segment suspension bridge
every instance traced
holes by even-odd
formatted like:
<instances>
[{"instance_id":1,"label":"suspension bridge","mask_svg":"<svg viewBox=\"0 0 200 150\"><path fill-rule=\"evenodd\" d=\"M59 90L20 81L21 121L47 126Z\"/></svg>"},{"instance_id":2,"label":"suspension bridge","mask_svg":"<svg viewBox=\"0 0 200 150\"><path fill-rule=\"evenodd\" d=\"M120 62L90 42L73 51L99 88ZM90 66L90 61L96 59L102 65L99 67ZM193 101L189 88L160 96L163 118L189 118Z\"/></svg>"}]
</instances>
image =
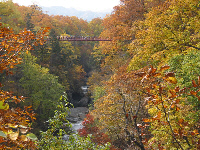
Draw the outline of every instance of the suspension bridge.
<instances>
[{"instance_id":1,"label":"suspension bridge","mask_svg":"<svg viewBox=\"0 0 200 150\"><path fill-rule=\"evenodd\" d=\"M71 36L72 37L64 36L59 36L56 38L60 41L111 41L113 40L101 38L95 37L89 37L77 36L79 37Z\"/></svg>"}]
</instances>

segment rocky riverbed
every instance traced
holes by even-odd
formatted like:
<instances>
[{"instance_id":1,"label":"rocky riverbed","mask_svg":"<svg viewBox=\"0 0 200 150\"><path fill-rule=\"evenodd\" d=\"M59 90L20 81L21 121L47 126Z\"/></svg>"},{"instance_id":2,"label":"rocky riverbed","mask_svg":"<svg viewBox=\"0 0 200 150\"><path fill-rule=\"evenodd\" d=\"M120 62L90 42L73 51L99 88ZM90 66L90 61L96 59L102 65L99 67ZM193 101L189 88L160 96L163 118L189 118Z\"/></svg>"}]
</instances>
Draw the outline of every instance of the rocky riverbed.
<instances>
[{"instance_id":1,"label":"rocky riverbed","mask_svg":"<svg viewBox=\"0 0 200 150\"><path fill-rule=\"evenodd\" d=\"M72 128L68 130L72 130L72 132L77 133L79 129L80 129L84 126L82 126L82 122L86 116L86 113L87 115L89 111L87 107L78 107L74 108L70 108L69 113L68 111L68 116L65 118L72 124ZM65 135L64 134L63 139L67 141L69 137L69 135Z\"/></svg>"},{"instance_id":2,"label":"rocky riverbed","mask_svg":"<svg viewBox=\"0 0 200 150\"><path fill-rule=\"evenodd\" d=\"M66 118L68 120L69 120L70 123L72 123L72 128L74 132L77 132L78 129L82 128L82 124L81 124L89 110L88 109L87 107L78 107L74 108L70 108L68 115Z\"/></svg>"}]
</instances>

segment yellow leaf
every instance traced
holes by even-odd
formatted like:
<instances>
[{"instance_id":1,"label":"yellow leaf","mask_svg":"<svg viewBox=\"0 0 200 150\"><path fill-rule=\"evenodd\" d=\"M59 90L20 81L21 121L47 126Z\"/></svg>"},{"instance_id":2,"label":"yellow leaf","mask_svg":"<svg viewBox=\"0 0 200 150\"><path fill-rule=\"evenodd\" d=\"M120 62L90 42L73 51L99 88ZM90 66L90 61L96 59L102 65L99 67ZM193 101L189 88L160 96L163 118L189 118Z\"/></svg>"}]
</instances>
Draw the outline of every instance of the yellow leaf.
<instances>
[{"instance_id":1,"label":"yellow leaf","mask_svg":"<svg viewBox=\"0 0 200 150\"><path fill-rule=\"evenodd\" d=\"M0 109L4 109L5 110L9 109L9 105L8 104L3 102L4 101L0 101Z\"/></svg>"},{"instance_id":2,"label":"yellow leaf","mask_svg":"<svg viewBox=\"0 0 200 150\"><path fill-rule=\"evenodd\" d=\"M23 141L27 141L28 140L26 136L27 135L22 135L20 136L22 140Z\"/></svg>"},{"instance_id":3,"label":"yellow leaf","mask_svg":"<svg viewBox=\"0 0 200 150\"><path fill-rule=\"evenodd\" d=\"M177 82L176 78L174 77L168 77L166 80L171 83L176 84Z\"/></svg>"},{"instance_id":4,"label":"yellow leaf","mask_svg":"<svg viewBox=\"0 0 200 150\"><path fill-rule=\"evenodd\" d=\"M19 134L18 132L14 132L9 134L9 138L12 140L16 140L18 138Z\"/></svg>"}]
</instances>

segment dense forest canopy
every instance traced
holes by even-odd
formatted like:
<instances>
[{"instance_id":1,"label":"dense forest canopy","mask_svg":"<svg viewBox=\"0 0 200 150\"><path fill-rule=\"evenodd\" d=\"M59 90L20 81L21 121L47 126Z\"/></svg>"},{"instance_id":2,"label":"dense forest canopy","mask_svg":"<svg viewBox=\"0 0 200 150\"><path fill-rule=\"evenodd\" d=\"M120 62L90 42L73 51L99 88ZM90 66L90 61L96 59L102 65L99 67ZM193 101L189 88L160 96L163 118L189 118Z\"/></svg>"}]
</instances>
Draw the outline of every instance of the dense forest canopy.
<instances>
[{"instance_id":1,"label":"dense forest canopy","mask_svg":"<svg viewBox=\"0 0 200 150\"><path fill-rule=\"evenodd\" d=\"M162 150L167 149L200 149L200 45L200 0L120 0L120 4L114 7L112 13L104 18L95 18L89 22L75 16L47 15L38 5L20 6L9 0L0 2L0 96L0 123L0 148L5 149L111 149L139 149L143 150L158 149ZM81 106L79 100L83 94L81 88L84 84L90 86L87 95L91 100L88 106L90 110L83 122L83 127L76 135L70 136L69 141L63 141L62 137L66 132L63 128L63 121L66 126L70 126L70 122L65 119L71 102L75 107ZM98 37L104 39L109 39L112 41L62 41L58 39L62 37Z\"/></svg>"}]
</instances>

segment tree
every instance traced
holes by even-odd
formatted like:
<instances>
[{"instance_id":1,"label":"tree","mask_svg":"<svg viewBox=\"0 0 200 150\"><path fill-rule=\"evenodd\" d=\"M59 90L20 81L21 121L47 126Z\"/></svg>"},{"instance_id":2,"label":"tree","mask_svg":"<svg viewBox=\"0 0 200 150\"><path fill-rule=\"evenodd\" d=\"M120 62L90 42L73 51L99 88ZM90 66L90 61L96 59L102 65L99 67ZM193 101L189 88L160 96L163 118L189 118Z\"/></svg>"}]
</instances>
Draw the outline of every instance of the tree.
<instances>
[{"instance_id":1,"label":"tree","mask_svg":"<svg viewBox=\"0 0 200 150\"><path fill-rule=\"evenodd\" d=\"M23 27L24 23L24 21L19 11L14 3L10 0L6 1L1 1L0 4L0 9L1 9L0 13L1 21L4 25L5 27L9 27L11 30L11 28L13 29L15 33L19 33L22 28L20 27Z\"/></svg>"},{"instance_id":2,"label":"tree","mask_svg":"<svg viewBox=\"0 0 200 150\"><path fill-rule=\"evenodd\" d=\"M146 99L147 103L146 107L151 117L143 119L144 122L150 122L150 130L153 137L149 141L147 148L156 149L188 149L199 149L200 143L200 137L198 132L199 128L199 121L188 117L189 112L195 113L195 110L192 109L192 105L188 104L189 96L193 96L199 98L199 93L197 92L199 89L199 85L200 77L197 84L193 79L193 86L189 88L184 87L182 90L179 86L176 86L177 80L173 72L167 72L170 66L162 66L159 71L155 68L151 67L147 73L142 73L143 79L141 80L143 84L146 82L152 81L152 84L143 87L146 88L147 95ZM197 88L195 92L193 88Z\"/></svg>"},{"instance_id":3,"label":"tree","mask_svg":"<svg viewBox=\"0 0 200 150\"><path fill-rule=\"evenodd\" d=\"M99 18L93 18L95 19L91 19L93 20L88 23L89 29L89 30L91 33L90 32L90 37L99 37L99 36L103 30L102 22L103 20Z\"/></svg>"},{"instance_id":4,"label":"tree","mask_svg":"<svg viewBox=\"0 0 200 150\"><path fill-rule=\"evenodd\" d=\"M169 71L174 71L177 79L178 79L177 84L180 88L188 88L192 86L193 86L193 82L190 81L197 81L197 76L199 76L200 74L199 53L198 49L197 51L191 51L184 55L177 55L171 58L169 62L170 67ZM188 113L189 117L194 119L197 120L199 119L200 112L199 107L200 106L199 101L197 97L190 95L192 96L188 96L188 100L186 104L185 102L186 105L190 105L193 107L194 113L193 111ZM194 92L197 89L193 87Z\"/></svg>"},{"instance_id":5,"label":"tree","mask_svg":"<svg viewBox=\"0 0 200 150\"><path fill-rule=\"evenodd\" d=\"M22 88L22 94L27 97L25 103L22 105L30 105L37 114L37 120L38 126L42 127L43 126L43 122L48 118L53 116L55 108L56 108L56 102L65 90L65 89L62 85L58 83L58 77L55 76L49 73L49 69L40 66L40 65L36 64L36 58L29 53L30 54L24 54L23 57L23 61L21 65L18 67L21 67L22 73L22 77L19 81Z\"/></svg>"},{"instance_id":6,"label":"tree","mask_svg":"<svg viewBox=\"0 0 200 150\"><path fill-rule=\"evenodd\" d=\"M79 135L83 137L87 137L90 133L92 135L91 140L95 143L99 145L102 144L107 144L105 143L110 142L110 139L107 137L109 136L99 130L99 128L95 125L95 121L93 116L89 114L87 114L86 117L82 123L83 127L83 128L78 130Z\"/></svg>"},{"instance_id":7,"label":"tree","mask_svg":"<svg viewBox=\"0 0 200 150\"><path fill-rule=\"evenodd\" d=\"M98 145L95 143L91 141L91 137L89 135L85 138L86 137L80 137L79 135L75 134L69 135L69 139L68 141L64 141L63 139L63 135L67 135L67 134L63 128L62 130L63 124L65 121L65 126L69 127L72 125L66 120L66 116L69 109L65 106L69 104L68 103L65 95L63 95L60 99L57 105L57 109L56 109L54 117L48 120L49 125L49 129L46 131L41 133L41 139L37 142L39 150L40 149L59 149L57 150L64 149L72 150L77 149L85 149L100 150L105 149L103 150L108 150L110 145L109 143ZM56 136L53 135L58 131L58 135Z\"/></svg>"},{"instance_id":8,"label":"tree","mask_svg":"<svg viewBox=\"0 0 200 150\"><path fill-rule=\"evenodd\" d=\"M153 8L150 12L146 14L146 20L137 22L132 29L136 32L136 38L129 47L132 52L133 56L130 66L131 69L137 69L143 66L154 64L156 65L160 63L161 66L165 64L173 55L184 53L188 51L195 50L199 50L199 38L197 38L199 35L199 14L198 16L199 10L199 1L197 0L189 1L191 0L167 0L164 4L158 7Z\"/></svg>"},{"instance_id":9,"label":"tree","mask_svg":"<svg viewBox=\"0 0 200 150\"><path fill-rule=\"evenodd\" d=\"M98 121L98 126L101 130L105 130L110 137L115 146L123 149L128 148L139 148L144 150L144 146L143 141L145 138L149 138L149 134L147 130L143 128L146 124L141 119L148 116L145 106L144 96L145 96L143 88L141 85L141 77L137 75L140 71L146 71L146 67L138 71L127 72L127 66L122 66L111 78L105 83L103 87L105 91L104 95L100 97L94 103L94 110L91 112Z\"/></svg>"},{"instance_id":10,"label":"tree","mask_svg":"<svg viewBox=\"0 0 200 150\"><path fill-rule=\"evenodd\" d=\"M14 107L8 108L11 106L20 102L25 99L22 97L18 97L14 96L9 92L3 91L2 89L4 85L0 84L1 88L0 95L0 113L1 117L0 124L1 122L0 133L0 137L1 149L22 149L20 148L34 149L36 144L32 141L36 139L35 135L26 133L31 131L30 125L35 119L35 115L30 106L25 106L23 110L18 107ZM39 32L36 36L31 32L26 30L22 31L18 34L14 34L13 30L5 27L4 28L1 22L0 25L0 71L1 75L6 74L11 74L11 69L21 62L20 54L30 50L32 47L32 45L36 45L38 42L42 42L43 40L42 38L47 31L48 33L48 29Z\"/></svg>"}]
</instances>

